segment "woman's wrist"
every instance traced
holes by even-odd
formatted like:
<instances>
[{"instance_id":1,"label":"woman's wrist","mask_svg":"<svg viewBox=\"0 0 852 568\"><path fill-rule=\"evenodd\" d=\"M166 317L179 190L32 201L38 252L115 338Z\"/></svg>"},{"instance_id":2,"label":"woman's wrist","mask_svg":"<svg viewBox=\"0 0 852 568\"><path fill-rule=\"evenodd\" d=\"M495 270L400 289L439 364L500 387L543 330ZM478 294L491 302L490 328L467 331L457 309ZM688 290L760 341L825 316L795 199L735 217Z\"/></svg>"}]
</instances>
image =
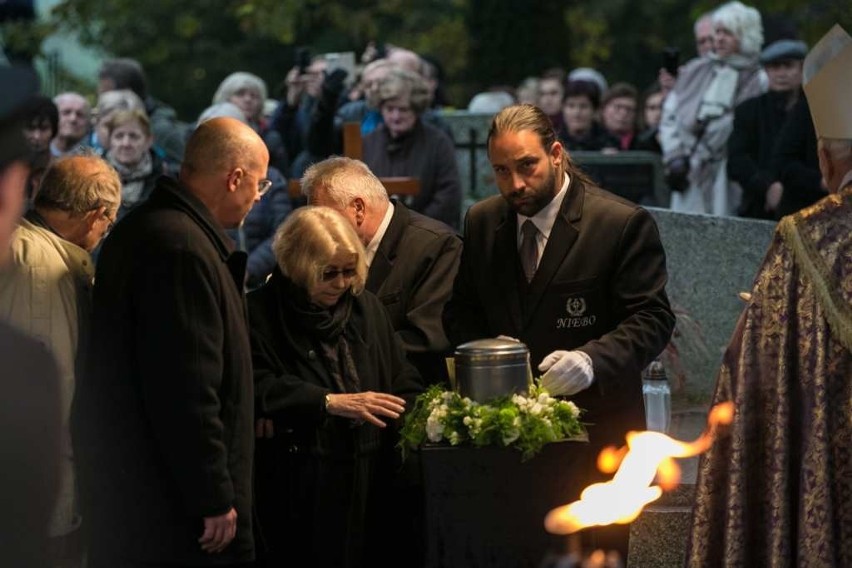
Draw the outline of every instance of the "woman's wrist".
<instances>
[{"instance_id":1,"label":"woman's wrist","mask_svg":"<svg viewBox=\"0 0 852 568\"><path fill-rule=\"evenodd\" d=\"M325 395L324 400L324 404L323 408L326 414L330 414L330 411L332 403L332 393L331 395L330 393Z\"/></svg>"}]
</instances>

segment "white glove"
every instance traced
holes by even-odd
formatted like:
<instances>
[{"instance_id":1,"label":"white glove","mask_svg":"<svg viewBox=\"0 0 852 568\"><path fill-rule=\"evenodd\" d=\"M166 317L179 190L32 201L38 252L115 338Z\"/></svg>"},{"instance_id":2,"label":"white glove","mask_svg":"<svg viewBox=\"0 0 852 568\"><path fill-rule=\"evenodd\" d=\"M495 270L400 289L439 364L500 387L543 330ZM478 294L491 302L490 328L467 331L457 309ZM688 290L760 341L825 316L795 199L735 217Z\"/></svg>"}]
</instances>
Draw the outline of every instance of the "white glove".
<instances>
[{"instance_id":1,"label":"white glove","mask_svg":"<svg viewBox=\"0 0 852 568\"><path fill-rule=\"evenodd\" d=\"M585 390L592 384L594 377L592 362L588 354L580 351L571 351L557 350L546 356L538 367L539 371L544 372L541 381L542 386L552 395L558 395L569 396Z\"/></svg>"}]
</instances>

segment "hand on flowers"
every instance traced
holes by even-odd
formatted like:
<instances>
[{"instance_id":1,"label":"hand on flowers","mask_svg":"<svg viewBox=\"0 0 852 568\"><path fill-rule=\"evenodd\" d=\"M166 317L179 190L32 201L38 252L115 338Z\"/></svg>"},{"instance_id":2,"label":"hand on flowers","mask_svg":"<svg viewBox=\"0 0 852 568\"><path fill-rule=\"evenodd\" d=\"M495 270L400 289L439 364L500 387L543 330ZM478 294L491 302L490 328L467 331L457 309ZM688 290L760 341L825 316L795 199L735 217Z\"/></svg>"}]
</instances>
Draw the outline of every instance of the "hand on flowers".
<instances>
[{"instance_id":1,"label":"hand on flowers","mask_svg":"<svg viewBox=\"0 0 852 568\"><path fill-rule=\"evenodd\" d=\"M198 541L201 545L202 550L209 553L218 553L223 551L235 536L237 528L237 513L233 507L228 512L222 515L211 517L204 517L204 532Z\"/></svg>"},{"instance_id":2,"label":"hand on flowers","mask_svg":"<svg viewBox=\"0 0 852 568\"><path fill-rule=\"evenodd\" d=\"M388 417L394 419L399 418L400 414L404 412L405 400L390 394L368 391L368 392L348 394L333 394L328 396L328 404L326 409L329 414L369 422L379 427L385 427L386 423L381 420L379 416Z\"/></svg>"},{"instance_id":3,"label":"hand on flowers","mask_svg":"<svg viewBox=\"0 0 852 568\"><path fill-rule=\"evenodd\" d=\"M586 389L592 384L594 377L591 359L587 354L580 351L571 351L557 350L546 356L537 369L544 372L541 381L542 386L552 395L573 395Z\"/></svg>"}]
</instances>

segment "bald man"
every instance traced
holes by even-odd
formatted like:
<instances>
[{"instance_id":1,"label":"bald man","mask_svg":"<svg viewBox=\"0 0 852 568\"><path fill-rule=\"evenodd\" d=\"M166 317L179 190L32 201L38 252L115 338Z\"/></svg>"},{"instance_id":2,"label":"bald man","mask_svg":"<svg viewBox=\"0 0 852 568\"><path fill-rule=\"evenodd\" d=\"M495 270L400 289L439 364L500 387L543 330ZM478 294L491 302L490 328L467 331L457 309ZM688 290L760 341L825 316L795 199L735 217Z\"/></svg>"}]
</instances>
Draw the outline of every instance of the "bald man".
<instances>
[{"instance_id":1,"label":"bald man","mask_svg":"<svg viewBox=\"0 0 852 568\"><path fill-rule=\"evenodd\" d=\"M254 558L251 519L251 466L253 451L253 397L251 360L243 292L246 258L226 235L224 229L237 227L271 184L265 178L270 156L263 142L250 127L232 118L215 118L200 125L188 141L179 181L161 177L148 200L126 216L106 240L97 267L92 328L92 357L78 389L72 418L86 513L91 521L89 567L243 565Z\"/></svg>"}]
</instances>

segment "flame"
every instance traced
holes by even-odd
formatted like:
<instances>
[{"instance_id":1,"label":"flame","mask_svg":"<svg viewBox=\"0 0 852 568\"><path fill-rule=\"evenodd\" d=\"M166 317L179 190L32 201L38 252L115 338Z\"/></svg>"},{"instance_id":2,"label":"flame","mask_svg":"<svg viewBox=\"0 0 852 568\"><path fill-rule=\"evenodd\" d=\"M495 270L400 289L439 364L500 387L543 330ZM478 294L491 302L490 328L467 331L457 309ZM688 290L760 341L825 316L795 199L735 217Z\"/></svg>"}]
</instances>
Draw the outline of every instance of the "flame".
<instances>
[{"instance_id":1,"label":"flame","mask_svg":"<svg viewBox=\"0 0 852 568\"><path fill-rule=\"evenodd\" d=\"M568 534L592 526L630 523L638 516L646 505L658 499L664 490L671 490L680 482L680 468L673 458L683 458L695 456L707 450L712 444L719 427L731 423L734 415L733 402L725 402L713 407L708 416L708 427L699 438L690 443L675 440L664 434L652 431L630 432L626 435L627 446L622 448L608 447L603 449L598 457L598 468L604 473L615 473L611 481L591 485L583 490L578 501L554 509L545 517L545 528L553 534Z\"/></svg>"}]
</instances>

